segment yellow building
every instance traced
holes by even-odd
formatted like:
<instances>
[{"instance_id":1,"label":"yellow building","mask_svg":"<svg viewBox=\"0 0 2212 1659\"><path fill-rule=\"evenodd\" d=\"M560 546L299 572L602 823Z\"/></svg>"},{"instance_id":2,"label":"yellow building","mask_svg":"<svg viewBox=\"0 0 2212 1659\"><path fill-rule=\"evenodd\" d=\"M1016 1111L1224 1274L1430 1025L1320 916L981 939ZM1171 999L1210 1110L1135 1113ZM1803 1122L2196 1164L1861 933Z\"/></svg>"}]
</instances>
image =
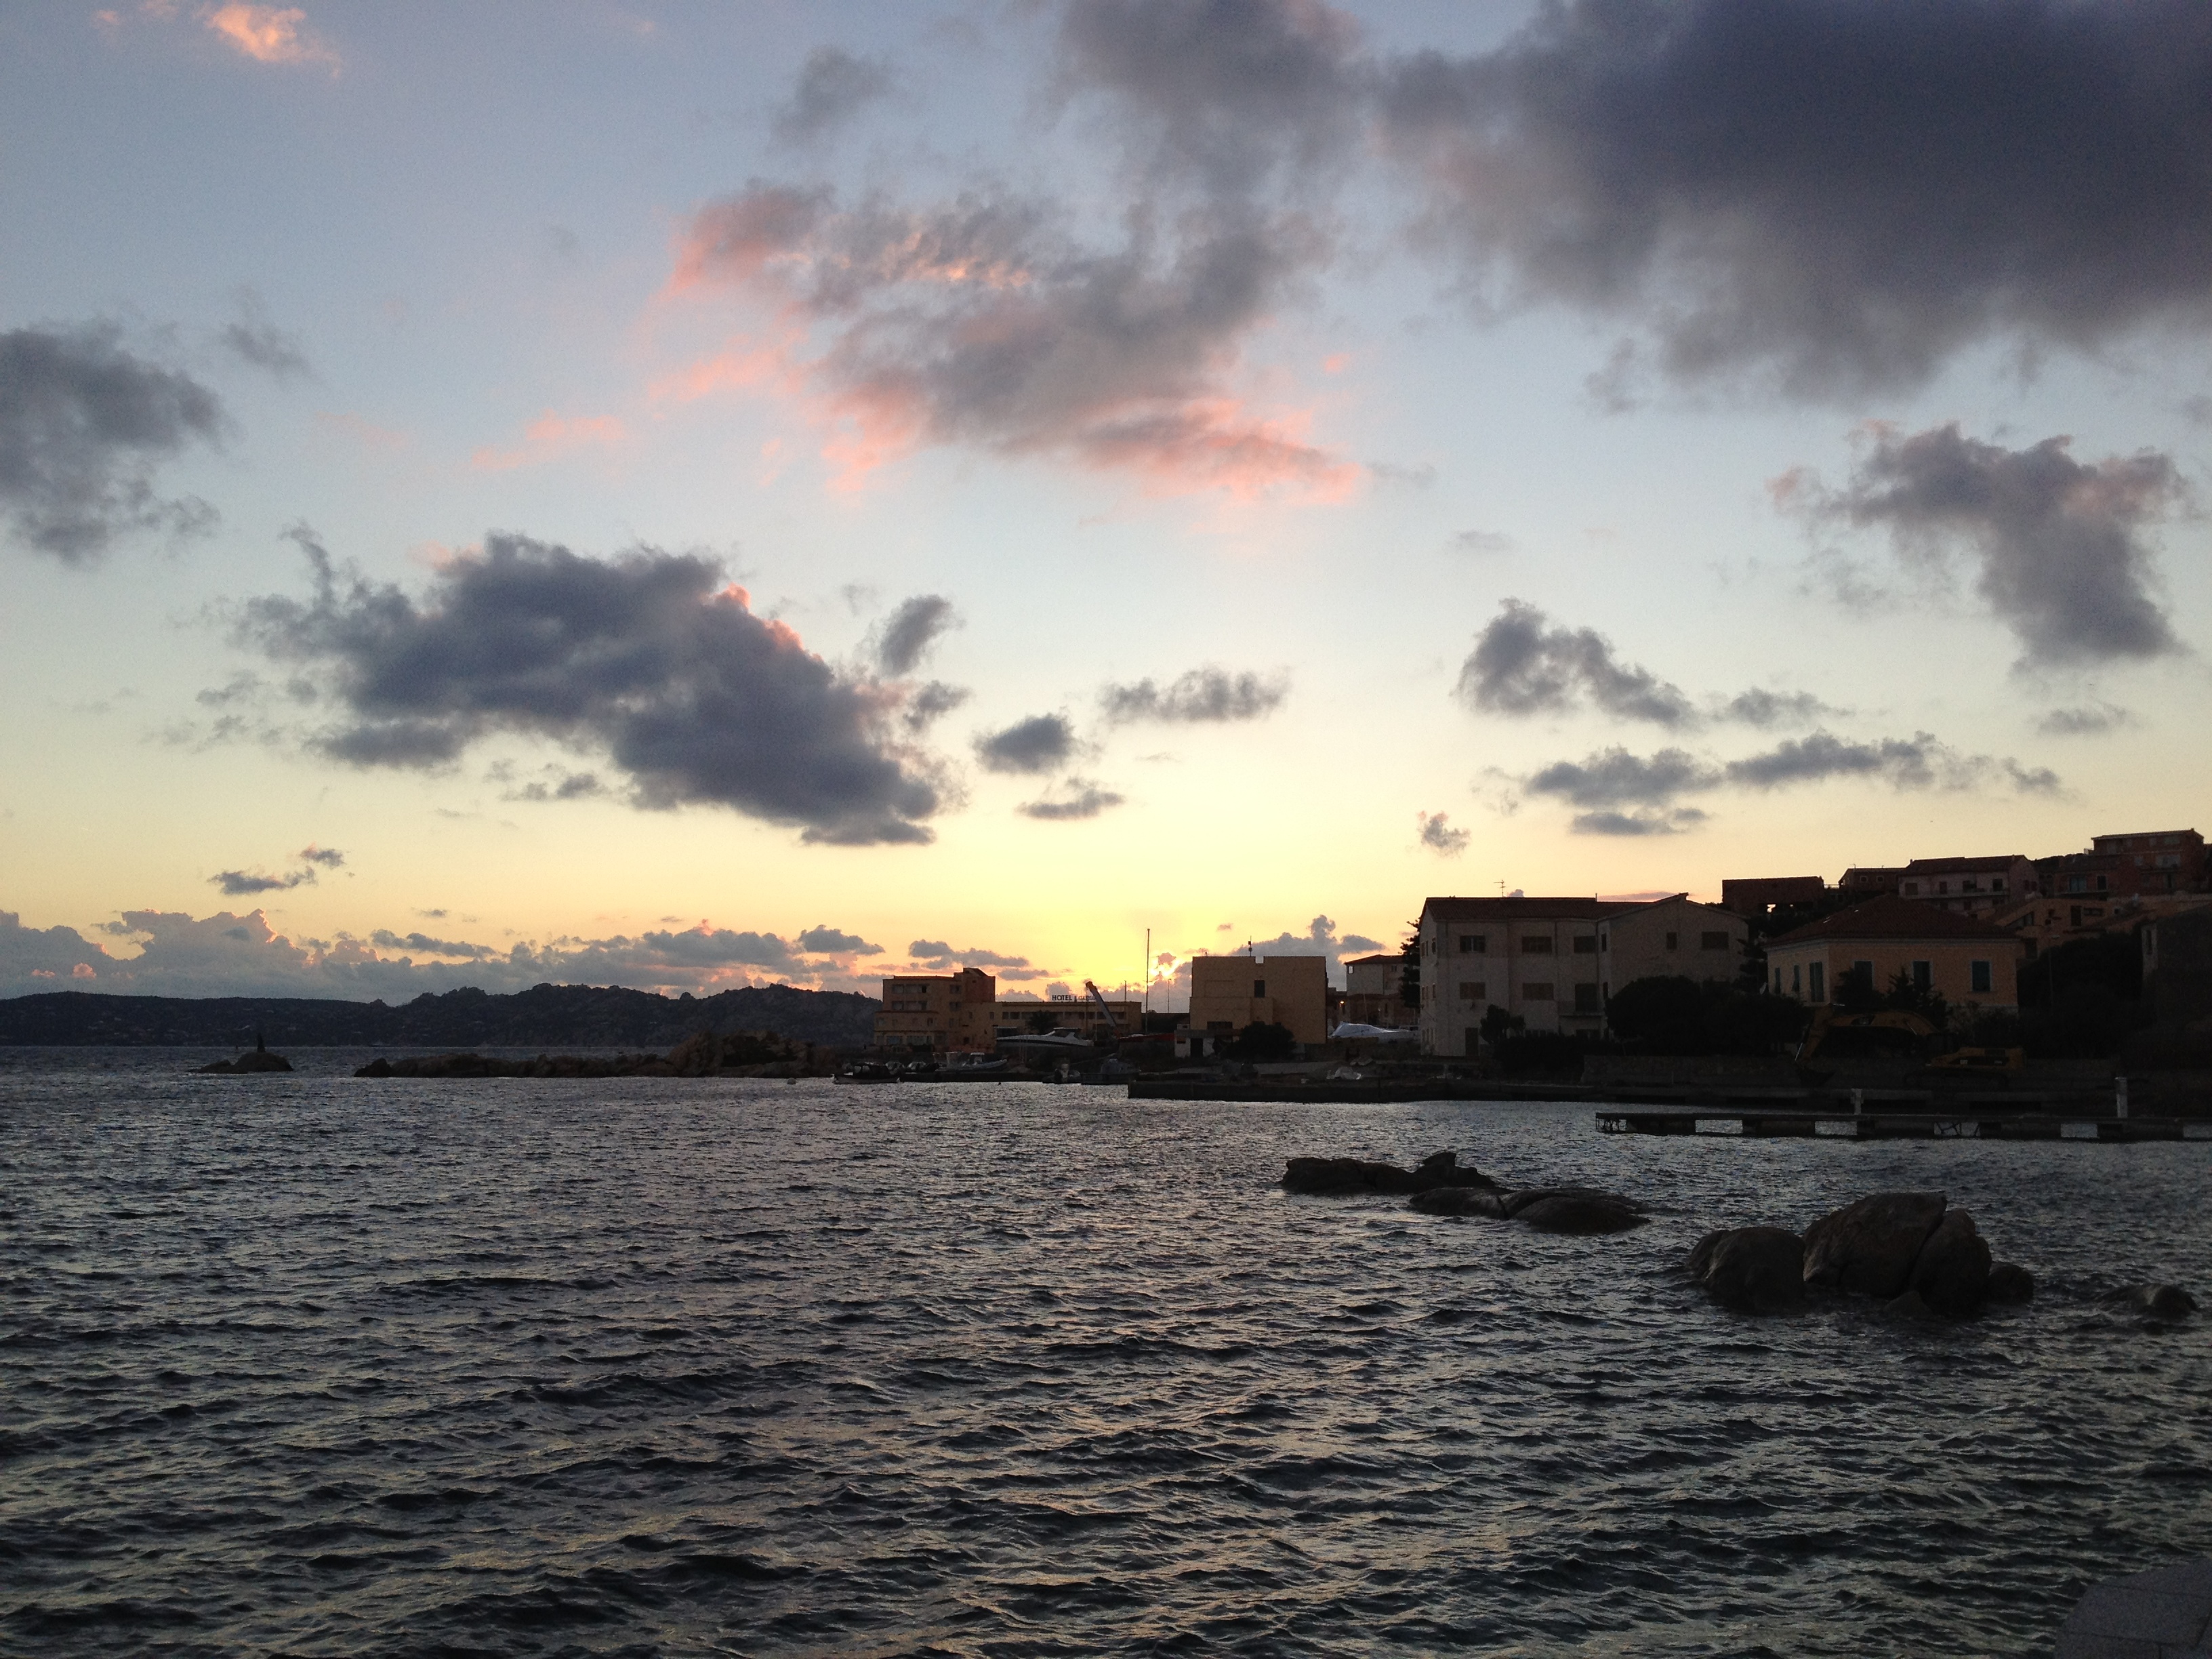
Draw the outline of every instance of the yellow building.
<instances>
[{"instance_id":1,"label":"yellow building","mask_svg":"<svg viewBox=\"0 0 2212 1659\"><path fill-rule=\"evenodd\" d=\"M1250 956L1200 957L1192 960L1190 1024L1192 1030L1234 1034L1253 1023L1278 1024L1288 1029L1298 1042L1317 1044L1327 1040L1327 959L1313 954L1264 957Z\"/></svg>"},{"instance_id":2,"label":"yellow building","mask_svg":"<svg viewBox=\"0 0 2212 1659\"><path fill-rule=\"evenodd\" d=\"M883 979L881 1006L875 1020L874 1042L878 1048L973 1052L988 1051L994 1046L995 976L969 967L951 975L892 975Z\"/></svg>"},{"instance_id":3,"label":"yellow building","mask_svg":"<svg viewBox=\"0 0 2212 1659\"><path fill-rule=\"evenodd\" d=\"M1133 1034L1140 1028L1141 1003L1134 1000L1108 1000L1105 1012L1087 996L1054 996L1048 1000L1012 1000L996 1002L992 1015L994 1031L998 1037L1028 1034L1039 1029L1074 1030L1097 1042Z\"/></svg>"},{"instance_id":4,"label":"yellow building","mask_svg":"<svg viewBox=\"0 0 2212 1659\"><path fill-rule=\"evenodd\" d=\"M2021 938L1970 915L1894 896L1880 896L1773 939L1765 946L1770 988L1812 1005L1836 1000L1853 975L1874 993L1886 992L1899 975L1922 989L1939 993L1952 1006L2008 1010L2017 1007L2016 975L2026 952Z\"/></svg>"}]
</instances>

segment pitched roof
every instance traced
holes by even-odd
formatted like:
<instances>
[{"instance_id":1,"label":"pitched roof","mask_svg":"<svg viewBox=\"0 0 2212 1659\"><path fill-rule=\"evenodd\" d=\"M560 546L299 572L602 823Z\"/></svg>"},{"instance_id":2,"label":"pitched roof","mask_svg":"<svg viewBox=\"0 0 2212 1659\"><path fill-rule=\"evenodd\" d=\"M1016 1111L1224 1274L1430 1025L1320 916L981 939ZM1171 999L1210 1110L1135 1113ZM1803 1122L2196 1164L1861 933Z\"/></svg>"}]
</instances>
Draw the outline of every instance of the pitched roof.
<instances>
[{"instance_id":1,"label":"pitched roof","mask_svg":"<svg viewBox=\"0 0 2212 1659\"><path fill-rule=\"evenodd\" d=\"M1638 904L1607 902L1588 896L1486 898L1433 896L1425 900L1422 914L1424 921L1432 916L1441 922L1541 921L1558 920L1598 920L1641 907Z\"/></svg>"},{"instance_id":2,"label":"pitched roof","mask_svg":"<svg viewBox=\"0 0 2212 1659\"><path fill-rule=\"evenodd\" d=\"M1342 958L1343 965L1347 967L1380 962L1397 963L1405 959L1399 952L1380 952L1358 957Z\"/></svg>"},{"instance_id":3,"label":"pitched roof","mask_svg":"<svg viewBox=\"0 0 2212 1659\"><path fill-rule=\"evenodd\" d=\"M1911 860L1903 869L1904 873L1916 875L1954 873L1983 870L2008 868L2018 863L2027 861L2022 854L1971 857L1949 857Z\"/></svg>"},{"instance_id":4,"label":"pitched roof","mask_svg":"<svg viewBox=\"0 0 2212 1659\"><path fill-rule=\"evenodd\" d=\"M1789 945L1821 940L1981 940L2017 943L2016 935L1984 921L1928 903L1885 894L1859 902L1767 941L1769 951Z\"/></svg>"}]
</instances>

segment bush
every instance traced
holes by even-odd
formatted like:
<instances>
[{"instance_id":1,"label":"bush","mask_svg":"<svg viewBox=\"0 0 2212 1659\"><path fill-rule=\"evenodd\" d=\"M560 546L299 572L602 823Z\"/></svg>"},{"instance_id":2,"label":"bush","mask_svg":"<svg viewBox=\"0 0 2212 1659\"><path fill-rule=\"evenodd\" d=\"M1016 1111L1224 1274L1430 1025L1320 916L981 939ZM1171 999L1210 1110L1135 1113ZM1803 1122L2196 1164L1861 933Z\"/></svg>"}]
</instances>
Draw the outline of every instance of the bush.
<instances>
[{"instance_id":1,"label":"bush","mask_svg":"<svg viewBox=\"0 0 2212 1659\"><path fill-rule=\"evenodd\" d=\"M1682 976L1656 976L1632 982L1607 1001L1607 1024L1625 1051L1648 1054L1702 1055L1718 1054L1767 1054L1797 1040L1810 1018L1810 1011L1795 1000L1745 988L1740 983L1708 982L1702 985Z\"/></svg>"},{"instance_id":2,"label":"bush","mask_svg":"<svg viewBox=\"0 0 2212 1659\"><path fill-rule=\"evenodd\" d=\"M1574 1036L1559 1031L1522 1031L1509 1035L1494 1046L1498 1068L1506 1076L1546 1075L1571 1079L1579 1076L1583 1047Z\"/></svg>"}]
</instances>

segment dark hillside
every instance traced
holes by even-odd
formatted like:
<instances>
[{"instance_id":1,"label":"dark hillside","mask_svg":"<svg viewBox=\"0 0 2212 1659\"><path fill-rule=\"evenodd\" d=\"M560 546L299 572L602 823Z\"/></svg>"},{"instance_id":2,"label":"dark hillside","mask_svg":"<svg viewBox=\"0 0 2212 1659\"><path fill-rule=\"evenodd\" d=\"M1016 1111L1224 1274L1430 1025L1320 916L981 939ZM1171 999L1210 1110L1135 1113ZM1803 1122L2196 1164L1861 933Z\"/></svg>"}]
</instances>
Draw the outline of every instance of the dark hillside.
<instances>
[{"instance_id":1,"label":"dark hillside","mask_svg":"<svg viewBox=\"0 0 2212 1659\"><path fill-rule=\"evenodd\" d=\"M250 1045L258 1031L271 1047L595 1048L666 1048L700 1031L772 1030L793 1040L854 1047L870 1042L878 1001L858 994L808 991L780 985L675 998L629 989L543 984L524 992L496 996L474 988L421 996L398 1006L323 999L139 997L65 991L0 1000L0 1045Z\"/></svg>"}]
</instances>

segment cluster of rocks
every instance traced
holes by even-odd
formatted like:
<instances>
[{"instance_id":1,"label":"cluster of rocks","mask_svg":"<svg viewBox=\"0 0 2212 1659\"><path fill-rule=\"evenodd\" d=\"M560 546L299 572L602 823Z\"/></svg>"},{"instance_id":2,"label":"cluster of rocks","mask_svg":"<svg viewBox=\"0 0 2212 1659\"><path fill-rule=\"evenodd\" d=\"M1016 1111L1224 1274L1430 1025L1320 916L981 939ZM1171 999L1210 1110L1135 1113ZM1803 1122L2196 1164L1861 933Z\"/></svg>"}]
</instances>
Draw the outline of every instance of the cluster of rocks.
<instances>
[{"instance_id":1,"label":"cluster of rocks","mask_svg":"<svg viewBox=\"0 0 2212 1659\"><path fill-rule=\"evenodd\" d=\"M1280 1182L1285 1190L1295 1194L1323 1196L1401 1195L1410 1198L1412 1208L1426 1214L1518 1221L1539 1231L1581 1235L1615 1234L1643 1224L1648 1218L1643 1206L1620 1194L1588 1187L1507 1188L1471 1166L1459 1166L1455 1152L1444 1151L1431 1155L1410 1171L1391 1164L1347 1158L1291 1158Z\"/></svg>"},{"instance_id":2,"label":"cluster of rocks","mask_svg":"<svg viewBox=\"0 0 2212 1659\"><path fill-rule=\"evenodd\" d=\"M254 1050L246 1052L230 1061L217 1060L194 1069L198 1074L239 1075L272 1073L290 1073L295 1069L288 1059L258 1047Z\"/></svg>"}]
</instances>

